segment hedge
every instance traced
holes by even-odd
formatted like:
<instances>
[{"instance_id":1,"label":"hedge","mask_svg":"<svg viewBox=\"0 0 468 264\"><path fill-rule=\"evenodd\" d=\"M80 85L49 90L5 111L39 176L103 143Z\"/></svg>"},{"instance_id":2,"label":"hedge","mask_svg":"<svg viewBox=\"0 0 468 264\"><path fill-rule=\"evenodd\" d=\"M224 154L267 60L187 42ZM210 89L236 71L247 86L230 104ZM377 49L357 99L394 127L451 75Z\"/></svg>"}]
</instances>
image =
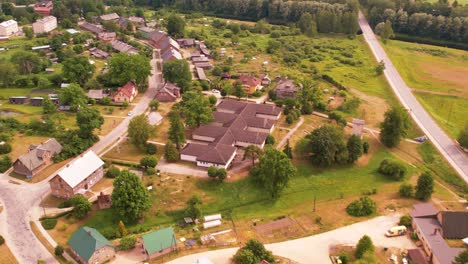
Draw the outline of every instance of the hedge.
<instances>
[{"instance_id":1,"label":"hedge","mask_svg":"<svg viewBox=\"0 0 468 264\"><path fill-rule=\"evenodd\" d=\"M409 42L413 42L423 44L433 45L442 47L446 47L464 50L468 52L468 44L449 41L433 39L425 38L403 34L397 33L394 38L396 40L404 41Z\"/></svg>"},{"instance_id":2,"label":"hedge","mask_svg":"<svg viewBox=\"0 0 468 264\"><path fill-rule=\"evenodd\" d=\"M347 88L339 82L337 81L332 77L326 74L324 74L323 76L322 74L322 79L337 87L338 89L343 90L347 90Z\"/></svg>"}]
</instances>

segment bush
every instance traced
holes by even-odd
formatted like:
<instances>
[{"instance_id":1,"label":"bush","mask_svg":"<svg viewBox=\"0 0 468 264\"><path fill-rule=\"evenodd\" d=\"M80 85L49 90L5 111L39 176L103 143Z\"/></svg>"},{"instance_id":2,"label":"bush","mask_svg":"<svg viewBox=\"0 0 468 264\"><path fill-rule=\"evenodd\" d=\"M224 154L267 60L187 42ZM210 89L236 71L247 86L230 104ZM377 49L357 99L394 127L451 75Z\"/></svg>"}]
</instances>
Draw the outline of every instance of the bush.
<instances>
[{"instance_id":1,"label":"bush","mask_svg":"<svg viewBox=\"0 0 468 264\"><path fill-rule=\"evenodd\" d=\"M362 197L358 200L356 200L349 204L346 208L346 210L349 215L356 216L367 216L372 214L376 212L376 202L367 196L363 196L365 197Z\"/></svg>"},{"instance_id":2,"label":"bush","mask_svg":"<svg viewBox=\"0 0 468 264\"><path fill-rule=\"evenodd\" d=\"M133 236L125 236L127 237L123 237L120 241L119 248L122 250L129 250L135 248L136 240L137 239Z\"/></svg>"},{"instance_id":3,"label":"bush","mask_svg":"<svg viewBox=\"0 0 468 264\"><path fill-rule=\"evenodd\" d=\"M58 245L55 247L54 254L57 256L62 256L64 252L64 248L62 246Z\"/></svg>"},{"instance_id":4,"label":"bush","mask_svg":"<svg viewBox=\"0 0 468 264\"><path fill-rule=\"evenodd\" d=\"M10 144L5 142L4 143L0 145L0 154L6 154L11 152L12 148Z\"/></svg>"},{"instance_id":5,"label":"bush","mask_svg":"<svg viewBox=\"0 0 468 264\"><path fill-rule=\"evenodd\" d=\"M386 159L384 159L380 164L378 171L378 172L382 174L390 177L393 179L398 181L403 179L407 171L406 167L401 163L399 162Z\"/></svg>"},{"instance_id":6,"label":"bush","mask_svg":"<svg viewBox=\"0 0 468 264\"><path fill-rule=\"evenodd\" d=\"M146 174L149 176L155 175L156 173L156 172L155 168L150 168L146 169Z\"/></svg>"},{"instance_id":7,"label":"bush","mask_svg":"<svg viewBox=\"0 0 468 264\"><path fill-rule=\"evenodd\" d=\"M146 146L146 154L151 155L152 155L156 154L157 150L157 148L155 144L149 143Z\"/></svg>"},{"instance_id":8,"label":"bush","mask_svg":"<svg viewBox=\"0 0 468 264\"><path fill-rule=\"evenodd\" d=\"M364 235L359 241L356 247L355 255L358 259L362 258L365 253L368 252L374 252L374 246L372 241L370 237L366 235Z\"/></svg>"},{"instance_id":9,"label":"bush","mask_svg":"<svg viewBox=\"0 0 468 264\"><path fill-rule=\"evenodd\" d=\"M53 229L56 225L57 224L57 220L53 218L49 218L51 219L45 219L41 221L41 225L45 228L43 229L49 230Z\"/></svg>"},{"instance_id":10,"label":"bush","mask_svg":"<svg viewBox=\"0 0 468 264\"><path fill-rule=\"evenodd\" d=\"M401 216L399 223L399 225L404 225L402 226L410 227L412 223L412 217L410 215L406 214L406 215Z\"/></svg>"},{"instance_id":11,"label":"bush","mask_svg":"<svg viewBox=\"0 0 468 264\"><path fill-rule=\"evenodd\" d=\"M419 176L416 188L415 197L420 200L427 200L431 198L432 194L434 191L434 180L431 174L429 173L425 173Z\"/></svg>"},{"instance_id":12,"label":"bush","mask_svg":"<svg viewBox=\"0 0 468 264\"><path fill-rule=\"evenodd\" d=\"M413 197L414 191L414 187L410 184L401 184L399 190L399 194L400 196L405 198L409 198Z\"/></svg>"},{"instance_id":13,"label":"bush","mask_svg":"<svg viewBox=\"0 0 468 264\"><path fill-rule=\"evenodd\" d=\"M105 177L110 178L115 178L119 176L120 174L120 169L115 166L112 165L107 171L105 175Z\"/></svg>"},{"instance_id":14,"label":"bush","mask_svg":"<svg viewBox=\"0 0 468 264\"><path fill-rule=\"evenodd\" d=\"M369 142L365 141L363 143L363 153L366 154L368 153L370 146Z\"/></svg>"},{"instance_id":15,"label":"bush","mask_svg":"<svg viewBox=\"0 0 468 264\"><path fill-rule=\"evenodd\" d=\"M4 240L3 236L0 235L0 245L3 245L5 242L5 238Z\"/></svg>"},{"instance_id":16,"label":"bush","mask_svg":"<svg viewBox=\"0 0 468 264\"><path fill-rule=\"evenodd\" d=\"M73 206L71 202L71 200L66 200L62 202L58 205L58 208L64 208L71 207Z\"/></svg>"},{"instance_id":17,"label":"bush","mask_svg":"<svg viewBox=\"0 0 468 264\"><path fill-rule=\"evenodd\" d=\"M270 145L274 145L275 143L275 139L272 135L268 134L270 135L267 135L265 142L265 144Z\"/></svg>"}]
</instances>

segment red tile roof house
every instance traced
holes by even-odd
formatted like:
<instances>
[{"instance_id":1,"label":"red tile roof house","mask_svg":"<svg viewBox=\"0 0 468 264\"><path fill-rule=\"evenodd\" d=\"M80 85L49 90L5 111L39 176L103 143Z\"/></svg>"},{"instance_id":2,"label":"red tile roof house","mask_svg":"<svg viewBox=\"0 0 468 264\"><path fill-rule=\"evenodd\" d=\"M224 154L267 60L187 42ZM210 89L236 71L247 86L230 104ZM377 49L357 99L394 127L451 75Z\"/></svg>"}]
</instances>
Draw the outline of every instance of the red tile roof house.
<instances>
[{"instance_id":1,"label":"red tile roof house","mask_svg":"<svg viewBox=\"0 0 468 264\"><path fill-rule=\"evenodd\" d=\"M45 168L50 164L53 163L53 157L58 154L62 151L62 147L57 140L52 138L43 143L39 145L30 145L28 153L21 156L13 163L14 172L25 176L28 178L32 178Z\"/></svg>"},{"instance_id":2,"label":"red tile roof house","mask_svg":"<svg viewBox=\"0 0 468 264\"><path fill-rule=\"evenodd\" d=\"M263 148L267 135L273 131L275 122L281 116L281 109L273 105L248 103L231 100L224 100L217 106L217 110L213 114L214 121L207 125L203 125L196 129L192 134L193 143L188 143L181 152L181 160L195 162L201 167L208 167L213 166L228 169L237 152L237 147L246 147L250 145L256 145Z\"/></svg>"},{"instance_id":3,"label":"red tile roof house","mask_svg":"<svg viewBox=\"0 0 468 264\"><path fill-rule=\"evenodd\" d=\"M88 151L69 163L56 174L49 182L52 195L64 199L69 199L73 197L73 195L80 193L82 194L89 190L93 186L103 177L104 173L103 167L104 163L93 151Z\"/></svg>"},{"instance_id":4,"label":"red tile roof house","mask_svg":"<svg viewBox=\"0 0 468 264\"><path fill-rule=\"evenodd\" d=\"M459 253L465 249L461 248L452 248L446 243L445 238L463 238L468 236L468 211L458 212L452 212L448 211L438 212L434 206L430 203L423 203L419 204L415 204L410 214L413 219L412 224L414 230L422 243L423 248L426 254L428 255L429 263L438 264L450 264Z\"/></svg>"},{"instance_id":5,"label":"red tile roof house","mask_svg":"<svg viewBox=\"0 0 468 264\"><path fill-rule=\"evenodd\" d=\"M160 89L157 92L155 97L158 101L163 102L173 102L177 100L177 98L180 98L180 88L173 84L168 82L166 82L164 86Z\"/></svg>"},{"instance_id":6,"label":"red tile roof house","mask_svg":"<svg viewBox=\"0 0 468 264\"><path fill-rule=\"evenodd\" d=\"M51 1L42 1L34 5L34 10L35 12L45 16L49 16L51 13L53 9L53 2Z\"/></svg>"},{"instance_id":7,"label":"red tile roof house","mask_svg":"<svg viewBox=\"0 0 468 264\"><path fill-rule=\"evenodd\" d=\"M236 82L240 82L242 85L243 90L248 94L252 94L253 93L261 87L261 79L249 74L241 74L239 78Z\"/></svg>"},{"instance_id":8,"label":"red tile roof house","mask_svg":"<svg viewBox=\"0 0 468 264\"><path fill-rule=\"evenodd\" d=\"M134 99L138 94L138 89L136 85L132 82L128 82L123 86L114 94L113 99L114 102L119 103L127 102L129 103L134 100Z\"/></svg>"}]
</instances>

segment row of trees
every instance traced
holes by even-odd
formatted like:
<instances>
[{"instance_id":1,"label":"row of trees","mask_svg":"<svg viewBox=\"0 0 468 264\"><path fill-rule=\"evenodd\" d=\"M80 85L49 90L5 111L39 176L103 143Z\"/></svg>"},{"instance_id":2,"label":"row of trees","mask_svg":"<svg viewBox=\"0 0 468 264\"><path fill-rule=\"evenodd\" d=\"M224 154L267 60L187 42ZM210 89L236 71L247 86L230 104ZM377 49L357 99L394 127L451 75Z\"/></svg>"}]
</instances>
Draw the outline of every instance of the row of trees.
<instances>
[{"instance_id":1,"label":"row of trees","mask_svg":"<svg viewBox=\"0 0 468 264\"><path fill-rule=\"evenodd\" d=\"M387 0L360 1L369 9L368 15L369 23L374 27L383 22L389 21L395 32L400 33L423 37L461 42L468 42L468 10L459 15L455 16L445 10L452 10L447 3L440 5L436 9L431 4L427 3L429 9L423 8L412 8L419 4L406 5L406 9L399 9L393 1ZM422 3L418 1L414 3Z\"/></svg>"},{"instance_id":2,"label":"row of trees","mask_svg":"<svg viewBox=\"0 0 468 264\"><path fill-rule=\"evenodd\" d=\"M306 29L302 26L300 28L305 30L302 32L312 36L317 31L323 33L342 33L355 34L357 30L357 20L358 2L354 0L328 1L324 1L320 2L316 1L289 1L279 0L273 1L251 0L231 0L209 1L194 0L174 1L171 0L167 1L157 1L163 5L174 6L182 10L193 12L197 11L214 14L219 16L232 17L248 20L257 20L266 19L272 22L282 23L297 22L301 20L301 26L307 24ZM304 13L308 15L303 17ZM172 27L167 29L171 31ZM309 21L313 21L312 25Z\"/></svg>"}]
</instances>

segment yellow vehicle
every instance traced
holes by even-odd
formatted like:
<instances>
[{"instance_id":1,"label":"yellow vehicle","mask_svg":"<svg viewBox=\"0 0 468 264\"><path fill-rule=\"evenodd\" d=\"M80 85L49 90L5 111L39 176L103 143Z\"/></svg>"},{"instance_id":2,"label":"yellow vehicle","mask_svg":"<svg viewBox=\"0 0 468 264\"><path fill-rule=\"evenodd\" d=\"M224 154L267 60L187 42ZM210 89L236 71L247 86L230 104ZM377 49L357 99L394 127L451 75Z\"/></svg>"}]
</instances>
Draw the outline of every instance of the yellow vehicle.
<instances>
[{"instance_id":1,"label":"yellow vehicle","mask_svg":"<svg viewBox=\"0 0 468 264\"><path fill-rule=\"evenodd\" d=\"M394 226L385 233L386 236L388 237L401 236L406 234L407 230L408 229L404 226Z\"/></svg>"}]
</instances>

